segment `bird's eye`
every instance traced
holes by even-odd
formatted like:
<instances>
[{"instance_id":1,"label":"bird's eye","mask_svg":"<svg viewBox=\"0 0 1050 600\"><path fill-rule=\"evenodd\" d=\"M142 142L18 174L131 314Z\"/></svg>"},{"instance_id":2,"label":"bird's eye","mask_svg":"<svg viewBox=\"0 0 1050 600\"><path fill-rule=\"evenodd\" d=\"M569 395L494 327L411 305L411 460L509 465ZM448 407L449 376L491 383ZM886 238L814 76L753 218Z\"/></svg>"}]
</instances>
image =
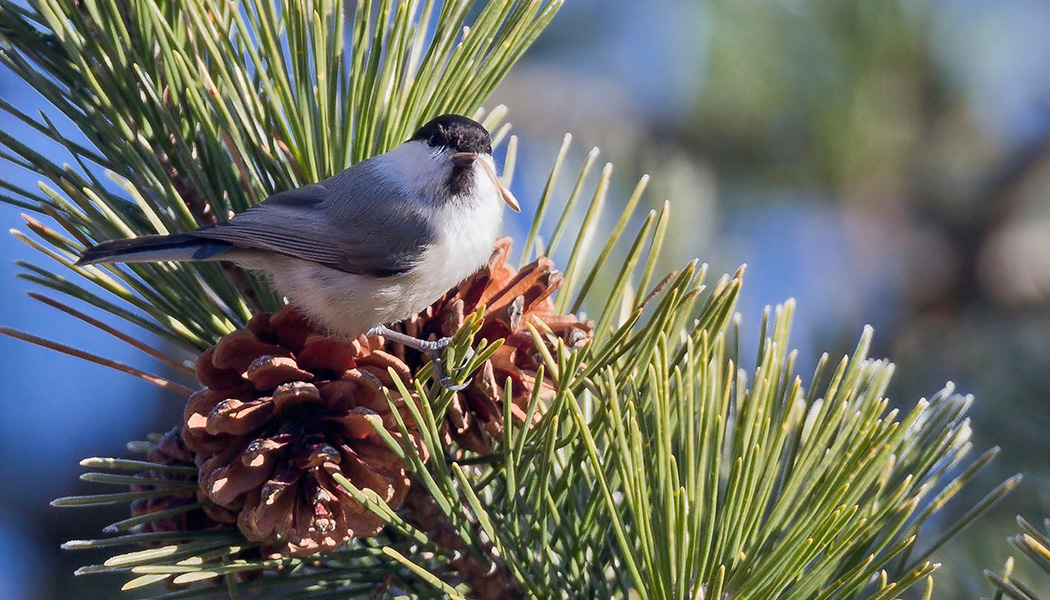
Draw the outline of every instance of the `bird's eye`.
<instances>
[{"instance_id":1,"label":"bird's eye","mask_svg":"<svg viewBox=\"0 0 1050 600\"><path fill-rule=\"evenodd\" d=\"M435 132L430 135L427 142L429 146L434 147L440 146L444 145L444 136L439 133Z\"/></svg>"},{"instance_id":2,"label":"bird's eye","mask_svg":"<svg viewBox=\"0 0 1050 600\"><path fill-rule=\"evenodd\" d=\"M486 153L491 155L492 153L492 148L491 143L489 144L487 144L485 150Z\"/></svg>"}]
</instances>

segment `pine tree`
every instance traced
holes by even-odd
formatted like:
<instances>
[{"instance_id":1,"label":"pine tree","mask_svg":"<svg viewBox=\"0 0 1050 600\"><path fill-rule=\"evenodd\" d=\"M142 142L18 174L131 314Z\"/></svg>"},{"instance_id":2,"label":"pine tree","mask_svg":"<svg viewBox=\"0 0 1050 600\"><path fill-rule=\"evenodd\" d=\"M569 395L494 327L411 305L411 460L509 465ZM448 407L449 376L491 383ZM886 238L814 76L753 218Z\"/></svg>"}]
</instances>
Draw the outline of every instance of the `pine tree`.
<instances>
[{"instance_id":1,"label":"pine tree","mask_svg":"<svg viewBox=\"0 0 1050 600\"><path fill-rule=\"evenodd\" d=\"M320 179L399 143L430 116L450 112L472 115L490 129L510 187L518 148L503 107L482 111L489 94L557 12L561 0L299 2L188 0L36 0L30 8L0 0L0 59L80 129L86 146L59 132L47 116L29 116L5 101L0 107L67 151L72 166L63 166L2 131L3 159L41 175L39 192L0 180L1 199L26 211L24 240L46 262L21 264L23 278L45 289L35 299L107 331L201 383L198 391L58 343L4 328L3 333L128 372L187 397L186 420L168 433L128 445L138 458L86 458L86 479L125 490L56 500L58 507L129 503L130 517L109 526L100 539L71 541L66 548L121 548L112 558L79 573L119 572L154 597L308 598L395 597L554 598L894 598L920 582L932 597L933 551L1017 484L1006 480L946 533L928 532L927 523L997 452L970 458L969 398L946 388L908 410L892 409L884 395L894 366L867 356L872 333L865 329L854 353L836 362L824 355L808 380L796 374L789 346L792 301L765 313L756 364L741 365L735 303L744 271L710 280L696 260L665 276L657 272L671 205L634 220L648 181L640 180L610 231L598 231L613 175L609 164L596 175L597 151L587 153L567 195L560 192L573 146L568 134L553 162L515 268L510 240L500 240L488 267L400 327L419 334L456 333L446 359L471 386L458 393L433 384L432 369L382 339L339 340L314 329L251 273L226 265L156 264L73 266L85 246L118 237L184 231L225 219L276 192ZM178 349L176 356L136 341L133 328L148 330ZM122 320L122 327L106 326L77 307L87 305Z\"/></svg>"}]
</instances>

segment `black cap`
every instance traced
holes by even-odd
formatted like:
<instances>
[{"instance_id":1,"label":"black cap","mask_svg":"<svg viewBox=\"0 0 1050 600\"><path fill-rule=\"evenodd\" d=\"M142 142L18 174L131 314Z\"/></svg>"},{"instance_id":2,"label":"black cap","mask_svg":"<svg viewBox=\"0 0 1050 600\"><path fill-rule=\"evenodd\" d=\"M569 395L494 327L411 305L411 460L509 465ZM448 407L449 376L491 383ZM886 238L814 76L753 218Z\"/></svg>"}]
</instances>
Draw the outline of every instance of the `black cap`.
<instances>
[{"instance_id":1,"label":"black cap","mask_svg":"<svg viewBox=\"0 0 1050 600\"><path fill-rule=\"evenodd\" d=\"M422 140L432 147L445 147L457 152L467 152L488 154L492 152L490 135L482 125L473 120L463 116L452 114L446 114L433 119L418 129L408 141Z\"/></svg>"}]
</instances>

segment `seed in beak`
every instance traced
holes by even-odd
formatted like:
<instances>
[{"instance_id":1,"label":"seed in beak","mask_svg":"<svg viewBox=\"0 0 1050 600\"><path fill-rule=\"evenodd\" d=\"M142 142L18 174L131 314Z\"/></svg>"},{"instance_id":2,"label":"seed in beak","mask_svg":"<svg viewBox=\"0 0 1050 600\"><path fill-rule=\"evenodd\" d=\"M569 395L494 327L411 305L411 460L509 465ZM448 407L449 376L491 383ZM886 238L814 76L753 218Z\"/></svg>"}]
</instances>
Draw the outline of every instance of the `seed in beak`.
<instances>
[{"instance_id":1,"label":"seed in beak","mask_svg":"<svg viewBox=\"0 0 1050 600\"><path fill-rule=\"evenodd\" d=\"M456 166L466 166L471 164L476 161L480 165L490 178L494 184L499 190L504 201L513 211L520 212L520 205L509 189L503 186L498 177L491 167L486 161L478 160L478 155L473 153L465 152L459 152L451 155L450 158Z\"/></svg>"},{"instance_id":2,"label":"seed in beak","mask_svg":"<svg viewBox=\"0 0 1050 600\"><path fill-rule=\"evenodd\" d=\"M521 212L520 205L509 189L500 185L501 194L505 202L510 208L516 212Z\"/></svg>"}]
</instances>

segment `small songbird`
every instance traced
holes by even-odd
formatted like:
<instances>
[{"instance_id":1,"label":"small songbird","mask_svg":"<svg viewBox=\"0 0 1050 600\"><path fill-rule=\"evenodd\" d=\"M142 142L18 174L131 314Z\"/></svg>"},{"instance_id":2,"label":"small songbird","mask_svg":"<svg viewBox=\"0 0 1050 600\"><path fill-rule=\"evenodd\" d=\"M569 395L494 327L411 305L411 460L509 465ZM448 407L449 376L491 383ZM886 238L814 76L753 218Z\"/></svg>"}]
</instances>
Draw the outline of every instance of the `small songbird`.
<instances>
[{"instance_id":1,"label":"small songbird","mask_svg":"<svg viewBox=\"0 0 1050 600\"><path fill-rule=\"evenodd\" d=\"M485 264L500 230L503 202L518 212L518 203L495 175L490 135L482 125L466 117L451 114L436 117L418 129L410 139L390 151L360 162L325 180L276 194L225 222L184 233L145 236L104 242L86 250L76 265L111 262L226 261L266 274L277 291L321 325L340 335L378 334L427 354L434 360L436 377L443 386L451 387L439 358L449 340L423 341L384 327L418 313Z\"/></svg>"}]
</instances>

